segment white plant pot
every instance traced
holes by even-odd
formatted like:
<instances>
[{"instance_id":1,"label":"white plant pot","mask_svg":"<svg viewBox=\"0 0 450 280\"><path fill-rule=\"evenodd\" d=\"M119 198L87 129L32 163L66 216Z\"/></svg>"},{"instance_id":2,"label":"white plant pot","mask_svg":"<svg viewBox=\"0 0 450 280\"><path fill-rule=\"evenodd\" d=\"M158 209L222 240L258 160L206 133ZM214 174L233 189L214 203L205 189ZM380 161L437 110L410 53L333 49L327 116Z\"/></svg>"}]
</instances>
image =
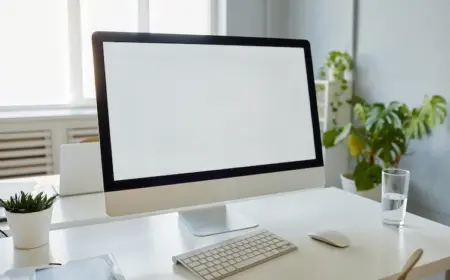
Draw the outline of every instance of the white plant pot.
<instances>
[{"instance_id":1,"label":"white plant pot","mask_svg":"<svg viewBox=\"0 0 450 280\"><path fill-rule=\"evenodd\" d=\"M339 176L341 177L342 189L348 192L354 193L360 196L379 202L381 202L381 189L380 185L378 185L374 188L369 190L363 191L357 191L355 182L351 179L349 179L342 174Z\"/></svg>"},{"instance_id":2,"label":"white plant pot","mask_svg":"<svg viewBox=\"0 0 450 280\"><path fill-rule=\"evenodd\" d=\"M14 246L19 249L30 249L42 246L48 243L49 239L49 233L52 215L52 207L51 207L43 211L23 214L19 213L11 213L5 210L7 220L13 239Z\"/></svg>"}]
</instances>

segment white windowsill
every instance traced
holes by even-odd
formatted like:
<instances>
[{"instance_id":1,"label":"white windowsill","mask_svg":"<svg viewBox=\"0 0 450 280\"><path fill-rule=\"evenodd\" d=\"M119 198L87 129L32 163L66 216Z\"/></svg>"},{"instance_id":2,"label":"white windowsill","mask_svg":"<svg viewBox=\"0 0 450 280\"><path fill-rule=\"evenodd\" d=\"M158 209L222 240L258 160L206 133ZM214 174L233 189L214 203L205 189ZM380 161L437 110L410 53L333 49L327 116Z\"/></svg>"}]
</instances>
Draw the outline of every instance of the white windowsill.
<instances>
[{"instance_id":1,"label":"white windowsill","mask_svg":"<svg viewBox=\"0 0 450 280\"><path fill-rule=\"evenodd\" d=\"M14 110L0 111L0 121L2 122L22 120L49 120L57 118L59 119L70 118L76 118L93 117L97 115L97 111L95 107L82 107L78 108L60 108L38 109L26 109Z\"/></svg>"}]
</instances>

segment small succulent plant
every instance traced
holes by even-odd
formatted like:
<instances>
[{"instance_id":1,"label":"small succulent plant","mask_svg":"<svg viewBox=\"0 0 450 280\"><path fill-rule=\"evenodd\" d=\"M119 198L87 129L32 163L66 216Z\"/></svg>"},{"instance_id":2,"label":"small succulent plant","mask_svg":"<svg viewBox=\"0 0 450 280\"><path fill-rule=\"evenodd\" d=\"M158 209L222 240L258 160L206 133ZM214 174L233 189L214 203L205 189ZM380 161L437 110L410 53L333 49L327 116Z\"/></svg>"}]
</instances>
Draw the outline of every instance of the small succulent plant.
<instances>
[{"instance_id":1,"label":"small succulent plant","mask_svg":"<svg viewBox=\"0 0 450 280\"><path fill-rule=\"evenodd\" d=\"M21 191L19 195L15 194L16 195L10 197L9 199L5 200L0 199L0 207L4 207L7 212L14 213L19 213L23 214L28 213L39 212L47 209L51 207L53 203L57 196L56 195L49 197L41 191L39 194L35 195Z\"/></svg>"}]
</instances>

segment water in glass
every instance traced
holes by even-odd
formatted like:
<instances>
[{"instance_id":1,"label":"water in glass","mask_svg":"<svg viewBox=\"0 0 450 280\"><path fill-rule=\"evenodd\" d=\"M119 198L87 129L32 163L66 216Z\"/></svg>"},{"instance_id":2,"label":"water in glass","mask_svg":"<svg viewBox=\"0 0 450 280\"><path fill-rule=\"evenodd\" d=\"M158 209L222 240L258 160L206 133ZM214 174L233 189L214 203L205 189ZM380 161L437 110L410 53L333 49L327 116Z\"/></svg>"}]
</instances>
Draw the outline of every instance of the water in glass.
<instances>
[{"instance_id":1,"label":"water in glass","mask_svg":"<svg viewBox=\"0 0 450 280\"><path fill-rule=\"evenodd\" d=\"M400 169L391 168L383 170L382 175L382 215L383 223L390 226L401 227L403 226L406 212L408 191L409 189L409 171Z\"/></svg>"}]
</instances>

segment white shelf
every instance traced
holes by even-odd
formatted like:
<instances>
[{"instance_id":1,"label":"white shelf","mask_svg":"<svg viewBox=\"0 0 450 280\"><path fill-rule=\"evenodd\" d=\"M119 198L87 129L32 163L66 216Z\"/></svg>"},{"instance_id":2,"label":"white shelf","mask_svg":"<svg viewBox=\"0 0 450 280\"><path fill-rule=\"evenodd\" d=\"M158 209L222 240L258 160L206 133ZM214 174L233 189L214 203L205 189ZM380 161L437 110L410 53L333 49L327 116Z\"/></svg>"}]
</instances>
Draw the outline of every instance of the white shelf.
<instances>
[{"instance_id":1,"label":"white shelf","mask_svg":"<svg viewBox=\"0 0 450 280\"><path fill-rule=\"evenodd\" d=\"M342 144L329 150L323 149L323 156L325 164L326 184L329 185L340 186L340 174L348 171L347 168L349 156L348 150L346 144L342 142ZM332 117L330 117L332 113L329 104L329 102L333 97L332 93L340 91L339 84L338 82L332 82L324 80L315 80L316 91L316 95L321 133L323 133L331 127L331 123ZM351 121L351 108L345 103L340 109L336 118L337 126L342 126Z\"/></svg>"}]
</instances>

